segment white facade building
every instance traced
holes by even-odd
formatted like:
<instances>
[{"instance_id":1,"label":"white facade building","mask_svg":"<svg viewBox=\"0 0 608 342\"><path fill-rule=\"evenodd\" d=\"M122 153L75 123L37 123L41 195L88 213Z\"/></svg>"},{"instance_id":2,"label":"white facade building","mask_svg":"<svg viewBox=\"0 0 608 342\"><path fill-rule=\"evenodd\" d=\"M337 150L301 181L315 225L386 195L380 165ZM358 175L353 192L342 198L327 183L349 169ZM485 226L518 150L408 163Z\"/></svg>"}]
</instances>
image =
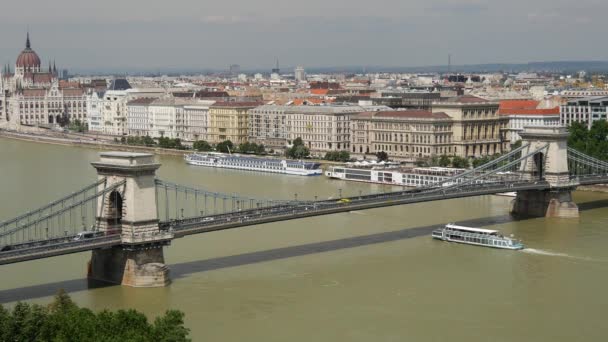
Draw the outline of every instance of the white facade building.
<instances>
[{"instance_id":1,"label":"white facade building","mask_svg":"<svg viewBox=\"0 0 608 342\"><path fill-rule=\"evenodd\" d=\"M290 142L299 137L303 140L305 146L309 148L312 154L320 156L326 152L333 151L350 150L350 117L365 110L361 106L334 105L331 106L295 106L290 108L285 111L286 117L286 137Z\"/></svg>"},{"instance_id":2,"label":"white facade building","mask_svg":"<svg viewBox=\"0 0 608 342\"><path fill-rule=\"evenodd\" d=\"M194 103L184 105L183 110L185 125L184 139L190 141L205 140L205 141L209 140L208 136L209 128L209 108L217 101L207 100L201 100Z\"/></svg>"},{"instance_id":3,"label":"white facade building","mask_svg":"<svg viewBox=\"0 0 608 342\"><path fill-rule=\"evenodd\" d=\"M87 123L89 131L98 132L103 132L103 117L102 112L103 104L104 92L91 91L86 97L87 119Z\"/></svg>"},{"instance_id":4,"label":"white facade building","mask_svg":"<svg viewBox=\"0 0 608 342\"><path fill-rule=\"evenodd\" d=\"M582 98L568 101L568 103L560 107L560 121L562 125L567 126L574 122L580 122L586 124L590 129L594 121L601 120L607 120L608 116L608 97L590 97L588 98Z\"/></svg>"},{"instance_id":5,"label":"white facade building","mask_svg":"<svg viewBox=\"0 0 608 342\"><path fill-rule=\"evenodd\" d=\"M297 66L299 67L296 67L294 72L295 76L295 80L299 82L303 82L306 81L306 76L304 68L301 66Z\"/></svg>"}]
</instances>

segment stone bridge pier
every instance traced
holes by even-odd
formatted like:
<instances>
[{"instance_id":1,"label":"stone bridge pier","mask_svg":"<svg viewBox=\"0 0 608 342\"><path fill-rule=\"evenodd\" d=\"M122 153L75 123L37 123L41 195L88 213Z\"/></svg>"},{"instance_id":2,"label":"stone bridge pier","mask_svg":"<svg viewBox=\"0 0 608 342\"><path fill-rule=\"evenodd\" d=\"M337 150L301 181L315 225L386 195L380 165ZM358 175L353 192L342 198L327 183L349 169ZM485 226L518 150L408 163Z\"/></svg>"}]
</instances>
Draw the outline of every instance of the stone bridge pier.
<instances>
[{"instance_id":1,"label":"stone bridge pier","mask_svg":"<svg viewBox=\"0 0 608 342\"><path fill-rule=\"evenodd\" d=\"M102 152L100 156L100 160L91 164L96 168L99 179L106 178L106 183L99 186L100 191L107 187L123 182L119 187L108 194L99 197L97 205L98 211L96 217L97 229L107 234L120 234L122 245L106 249L93 250L88 266L88 279L136 287L156 287L165 286L170 283L169 270L164 261L163 247L169 244L173 236L170 232L160 231L158 222L155 183L155 173L161 164L155 163L153 154L121 152Z\"/></svg>"},{"instance_id":2,"label":"stone bridge pier","mask_svg":"<svg viewBox=\"0 0 608 342\"><path fill-rule=\"evenodd\" d=\"M511 212L517 216L539 217L578 218L579 214L577 205L573 202L571 193L577 185L570 180L567 158L567 141L568 133L565 127L543 126L539 127L526 127L524 131L520 133L523 145L530 144L527 150L522 151L525 155L548 145L544 152L539 152L532 158L528 158L523 161L520 169L524 174L524 178L531 181L535 180L548 182L552 188L545 190L537 190L519 191L513 202Z\"/></svg>"}]
</instances>

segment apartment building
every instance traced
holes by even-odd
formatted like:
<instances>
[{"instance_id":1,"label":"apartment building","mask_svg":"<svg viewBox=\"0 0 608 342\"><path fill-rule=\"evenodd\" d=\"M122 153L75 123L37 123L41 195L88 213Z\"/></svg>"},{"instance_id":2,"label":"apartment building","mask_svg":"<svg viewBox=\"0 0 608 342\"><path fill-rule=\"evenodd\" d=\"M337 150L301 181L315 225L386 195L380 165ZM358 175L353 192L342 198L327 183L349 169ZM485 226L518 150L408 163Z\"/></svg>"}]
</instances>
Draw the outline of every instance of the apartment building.
<instances>
[{"instance_id":1,"label":"apartment building","mask_svg":"<svg viewBox=\"0 0 608 342\"><path fill-rule=\"evenodd\" d=\"M249 110L248 129L248 141L256 143L263 144L268 148L276 150L284 149L287 143L286 118L286 111L293 107L281 105L263 105Z\"/></svg>"},{"instance_id":2,"label":"apartment building","mask_svg":"<svg viewBox=\"0 0 608 342\"><path fill-rule=\"evenodd\" d=\"M590 129L594 121L601 120L607 120L608 116L608 96L599 96L597 97L589 97L570 100L565 104L560 106L560 121L561 125L567 126L575 122L580 122L586 124Z\"/></svg>"},{"instance_id":3,"label":"apartment building","mask_svg":"<svg viewBox=\"0 0 608 342\"><path fill-rule=\"evenodd\" d=\"M443 101L434 102L432 108L432 113L446 113L453 121L452 127L453 135L454 154L463 157L477 157L505 152L509 148L507 139L503 135L507 128L509 118L499 115L499 103L495 101L490 101L470 95L461 96L449 98Z\"/></svg>"},{"instance_id":4,"label":"apartment building","mask_svg":"<svg viewBox=\"0 0 608 342\"><path fill-rule=\"evenodd\" d=\"M209 107L208 117L209 116L208 142L215 144L227 140L229 140L236 144L246 142L248 137L248 111L263 104L260 102L217 102Z\"/></svg>"},{"instance_id":5,"label":"apartment building","mask_svg":"<svg viewBox=\"0 0 608 342\"><path fill-rule=\"evenodd\" d=\"M512 144L521 139L519 133L523 131L525 127L536 126L560 126L560 107L546 108L539 108L541 101L531 100L501 100L499 106L499 114L503 117L508 117L508 125L506 131L506 139Z\"/></svg>"},{"instance_id":6,"label":"apartment building","mask_svg":"<svg viewBox=\"0 0 608 342\"><path fill-rule=\"evenodd\" d=\"M365 112L352 116L350 128L351 136L351 156L359 158L374 155L379 152L386 152L391 159L403 161L413 161L419 158L445 154L450 155L456 151L453 142L453 119L445 113L425 111L381 111L379 112Z\"/></svg>"},{"instance_id":7,"label":"apartment building","mask_svg":"<svg viewBox=\"0 0 608 342\"><path fill-rule=\"evenodd\" d=\"M365 111L362 107L358 106L340 105L333 105L331 106L297 106L291 107L285 110L286 124L286 137L289 143L295 139L300 137L311 152L311 154L320 156L327 152L332 151L350 150L350 118L354 115Z\"/></svg>"}]
</instances>

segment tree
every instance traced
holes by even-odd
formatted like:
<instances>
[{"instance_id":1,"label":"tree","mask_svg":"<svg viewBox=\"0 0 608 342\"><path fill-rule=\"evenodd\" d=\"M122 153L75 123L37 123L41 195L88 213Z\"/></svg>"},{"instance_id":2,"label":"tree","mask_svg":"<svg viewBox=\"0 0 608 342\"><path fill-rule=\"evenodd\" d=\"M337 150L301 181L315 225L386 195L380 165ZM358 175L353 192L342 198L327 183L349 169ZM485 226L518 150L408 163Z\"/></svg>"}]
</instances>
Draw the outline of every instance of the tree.
<instances>
[{"instance_id":1,"label":"tree","mask_svg":"<svg viewBox=\"0 0 608 342\"><path fill-rule=\"evenodd\" d=\"M452 159L452 167L457 168L468 168L470 164L469 165L469 161L467 158L463 158L458 156L454 156Z\"/></svg>"},{"instance_id":2,"label":"tree","mask_svg":"<svg viewBox=\"0 0 608 342\"><path fill-rule=\"evenodd\" d=\"M310 153L309 149L305 146L303 141L299 136L298 138L294 139L292 146L292 147L286 150L286 155L288 158L297 159L302 159L307 157L311 154Z\"/></svg>"},{"instance_id":3,"label":"tree","mask_svg":"<svg viewBox=\"0 0 608 342\"><path fill-rule=\"evenodd\" d=\"M202 141L202 140L200 141L195 141L193 144L193 149L197 150L198 151L203 151L205 152L210 151L212 150L212 146L206 141Z\"/></svg>"},{"instance_id":4,"label":"tree","mask_svg":"<svg viewBox=\"0 0 608 342\"><path fill-rule=\"evenodd\" d=\"M514 150L522 146L522 140L520 140L522 139L518 140L512 144L509 146L511 146L511 150Z\"/></svg>"},{"instance_id":5,"label":"tree","mask_svg":"<svg viewBox=\"0 0 608 342\"><path fill-rule=\"evenodd\" d=\"M441 155L438 162L439 166L444 167L449 167L450 163L451 163L450 158L446 155Z\"/></svg>"},{"instance_id":6,"label":"tree","mask_svg":"<svg viewBox=\"0 0 608 342\"><path fill-rule=\"evenodd\" d=\"M491 161L493 158L486 156L482 156L484 157L481 157L473 159L473 163L472 164L474 168L485 164Z\"/></svg>"},{"instance_id":7,"label":"tree","mask_svg":"<svg viewBox=\"0 0 608 342\"><path fill-rule=\"evenodd\" d=\"M150 136L146 135L146 136L142 138L142 144L146 146L152 146L156 145L156 143Z\"/></svg>"},{"instance_id":8,"label":"tree","mask_svg":"<svg viewBox=\"0 0 608 342\"><path fill-rule=\"evenodd\" d=\"M229 140L226 140L221 142L216 145L216 149L218 152L227 153L231 153L233 150L234 152L234 147L233 143Z\"/></svg>"},{"instance_id":9,"label":"tree","mask_svg":"<svg viewBox=\"0 0 608 342\"><path fill-rule=\"evenodd\" d=\"M350 153L347 151L332 151L326 153L324 159L326 160L333 161L346 162L350 160Z\"/></svg>"},{"instance_id":10,"label":"tree","mask_svg":"<svg viewBox=\"0 0 608 342\"><path fill-rule=\"evenodd\" d=\"M174 310L168 310L163 317L157 317L152 328L152 333L158 341L186 341L189 333L188 329L184 327L184 315L182 312Z\"/></svg>"},{"instance_id":11,"label":"tree","mask_svg":"<svg viewBox=\"0 0 608 342\"><path fill-rule=\"evenodd\" d=\"M379 151L381 152L377 152L376 155L378 161L388 161L389 158L387 153L383 151Z\"/></svg>"},{"instance_id":12,"label":"tree","mask_svg":"<svg viewBox=\"0 0 608 342\"><path fill-rule=\"evenodd\" d=\"M0 304L0 341L91 341L95 342L108 341L123 341L142 342L163 341L180 342L189 341L188 337L189 331L184 325L184 313L177 311L171 310L160 316L151 324L143 313L132 310L120 310L116 312L104 311L97 313L85 308L79 308L64 291L60 291L55 297L54 301L46 307L18 302L11 311L4 309Z\"/></svg>"}]
</instances>

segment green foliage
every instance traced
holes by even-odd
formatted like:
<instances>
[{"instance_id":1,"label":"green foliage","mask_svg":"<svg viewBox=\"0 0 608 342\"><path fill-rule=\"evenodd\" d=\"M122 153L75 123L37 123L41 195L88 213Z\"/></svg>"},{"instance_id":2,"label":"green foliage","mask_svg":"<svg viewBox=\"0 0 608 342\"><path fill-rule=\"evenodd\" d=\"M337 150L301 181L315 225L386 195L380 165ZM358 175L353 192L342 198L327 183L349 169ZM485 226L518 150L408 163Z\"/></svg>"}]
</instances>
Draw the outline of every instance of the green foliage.
<instances>
[{"instance_id":1,"label":"green foliage","mask_svg":"<svg viewBox=\"0 0 608 342\"><path fill-rule=\"evenodd\" d=\"M149 136L140 137L138 136L130 136L126 138L126 144L130 145L151 146L155 146L156 142Z\"/></svg>"},{"instance_id":2,"label":"green foliage","mask_svg":"<svg viewBox=\"0 0 608 342\"><path fill-rule=\"evenodd\" d=\"M292 147L286 150L286 155L288 158L295 159L301 159L306 158L310 155L310 151L309 150L304 144L303 140L299 137L295 139L294 139Z\"/></svg>"},{"instance_id":3,"label":"green foliage","mask_svg":"<svg viewBox=\"0 0 608 342\"><path fill-rule=\"evenodd\" d=\"M593 122L590 130L585 124L577 122L571 124L568 129L569 133L568 142L568 146L588 155L603 160L608 160L608 122L605 120L598 120Z\"/></svg>"},{"instance_id":4,"label":"green foliage","mask_svg":"<svg viewBox=\"0 0 608 342\"><path fill-rule=\"evenodd\" d=\"M158 146L162 148L175 149L183 150L187 149L187 147L183 145L182 146L181 139L177 138L174 139L166 137L162 137L158 139Z\"/></svg>"},{"instance_id":5,"label":"green foliage","mask_svg":"<svg viewBox=\"0 0 608 342\"><path fill-rule=\"evenodd\" d=\"M212 151L212 146L206 141L200 140L198 140L193 143L193 149L197 150L198 151L204 151L202 152Z\"/></svg>"},{"instance_id":6,"label":"green foliage","mask_svg":"<svg viewBox=\"0 0 608 342\"><path fill-rule=\"evenodd\" d=\"M522 146L522 141L521 139L519 140L514 143L509 146L511 146L511 150L514 150Z\"/></svg>"},{"instance_id":7,"label":"green foliage","mask_svg":"<svg viewBox=\"0 0 608 342\"><path fill-rule=\"evenodd\" d=\"M73 131L79 132L81 133L87 131L88 128L87 127L86 123L81 122L81 121L77 119L74 121L69 123L69 124L68 128Z\"/></svg>"},{"instance_id":8,"label":"green foliage","mask_svg":"<svg viewBox=\"0 0 608 342\"><path fill-rule=\"evenodd\" d=\"M348 151L333 151L331 152L327 152L325 155L324 159L326 160L333 161L346 162L350 160L351 159L350 154Z\"/></svg>"},{"instance_id":9,"label":"green foliage","mask_svg":"<svg viewBox=\"0 0 608 342\"><path fill-rule=\"evenodd\" d=\"M234 151L234 147L233 143L229 140L224 140L226 141L221 142L216 145L216 150L219 152L225 153L229 153Z\"/></svg>"},{"instance_id":10,"label":"green foliage","mask_svg":"<svg viewBox=\"0 0 608 342\"><path fill-rule=\"evenodd\" d=\"M169 310L162 316L157 317L153 324L149 323L145 315L134 310L120 310L116 312L103 311L96 314L88 309L78 307L63 290L55 296L54 302L46 307L18 302L11 312L0 306L0 341L90 341L94 342L109 341L149 342L156 341L177 342L188 341L189 329L184 327L184 313L177 311Z\"/></svg>"},{"instance_id":11,"label":"green foliage","mask_svg":"<svg viewBox=\"0 0 608 342\"><path fill-rule=\"evenodd\" d=\"M451 163L451 162L450 158L446 155L441 155L439 158L438 165L441 167L449 167Z\"/></svg>"},{"instance_id":12,"label":"green foliage","mask_svg":"<svg viewBox=\"0 0 608 342\"><path fill-rule=\"evenodd\" d=\"M379 151L381 152L377 152L376 155L378 161L388 161L389 158L387 153L383 151Z\"/></svg>"},{"instance_id":13,"label":"green foliage","mask_svg":"<svg viewBox=\"0 0 608 342\"><path fill-rule=\"evenodd\" d=\"M265 148L263 144L259 145L255 143L245 142L240 144L238 148L239 152L249 154L264 154L266 153Z\"/></svg>"},{"instance_id":14,"label":"green foliage","mask_svg":"<svg viewBox=\"0 0 608 342\"><path fill-rule=\"evenodd\" d=\"M457 168L468 168L470 165L469 160L466 158L460 157L458 156L454 156L452 159L452 167Z\"/></svg>"}]
</instances>

